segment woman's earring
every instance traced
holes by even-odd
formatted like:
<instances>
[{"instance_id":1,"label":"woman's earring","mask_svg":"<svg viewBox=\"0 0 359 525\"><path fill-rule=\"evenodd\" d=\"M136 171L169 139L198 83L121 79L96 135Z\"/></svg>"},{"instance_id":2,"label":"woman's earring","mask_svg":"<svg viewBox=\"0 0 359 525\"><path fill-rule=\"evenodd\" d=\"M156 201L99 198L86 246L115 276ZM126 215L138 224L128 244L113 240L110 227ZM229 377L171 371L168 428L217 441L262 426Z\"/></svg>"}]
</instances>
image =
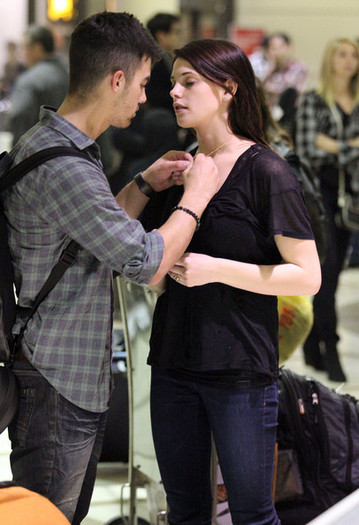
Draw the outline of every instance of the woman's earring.
<instances>
[{"instance_id":1,"label":"woman's earring","mask_svg":"<svg viewBox=\"0 0 359 525\"><path fill-rule=\"evenodd\" d=\"M229 93L225 93L223 98L225 99L223 100L229 100L231 96L231 94Z\"/></svg>"}]
</instances>

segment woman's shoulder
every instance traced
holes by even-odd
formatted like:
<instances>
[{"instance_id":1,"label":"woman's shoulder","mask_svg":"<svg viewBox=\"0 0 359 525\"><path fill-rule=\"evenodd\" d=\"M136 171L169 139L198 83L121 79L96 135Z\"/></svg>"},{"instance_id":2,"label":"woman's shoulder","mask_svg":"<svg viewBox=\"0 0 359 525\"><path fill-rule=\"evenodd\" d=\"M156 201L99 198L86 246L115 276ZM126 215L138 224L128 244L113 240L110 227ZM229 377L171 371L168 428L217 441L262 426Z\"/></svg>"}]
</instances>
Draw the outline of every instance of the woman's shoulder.
<instances>
[{"instance_id":1,"label":"woman's shoulder","mask_svg":"<svg viewBox=\"0 0 359 525\"><path fill-rule=\"evenodd\" d=\"M314 89L306 92L301 95L300 95L299 99L298 106L309 105L317 107L327 107L327 104L320 94L315 90Z\"/></svg>"},{"instance_id":2,"label":"woman's shoulder","mask_svg":"<svg viewBox=\"0 0 359 525\"><path fill-rule=\"evenodd\" d=\"M253 149L252 161L253 167L258 168L267 168L266 171L270 171L274 168L278 168L285 167L286 162L275 150L270 147L265 146L260 144L256 144Z\"/></svg>"},{"instance_id":3,"label":"woman's shoulder","mask_svg":"<svg viewBox=\"0 0 359 525\"><path fill-rule=\"evenodd\" d=\"M312 89L310 90L308 90L303 93L302 92L301 98L312 99L319 99L321 98L317 91L318 90Z\"/></svg>"},{"instance_id":4,"label":"woman's shoulder","mask_svg":"<svg viewBox=\"0 0 359 525\"><path fill-rule=\"evenodd\" d=\"M252 158L252 164L251 175L258 184L272 187L273 189L279 184L283 190L284 185L288 189L297 186L297 180L286 160L276 152L270 148L257 144L256 153Z\"/></svg>"}]
</instances>

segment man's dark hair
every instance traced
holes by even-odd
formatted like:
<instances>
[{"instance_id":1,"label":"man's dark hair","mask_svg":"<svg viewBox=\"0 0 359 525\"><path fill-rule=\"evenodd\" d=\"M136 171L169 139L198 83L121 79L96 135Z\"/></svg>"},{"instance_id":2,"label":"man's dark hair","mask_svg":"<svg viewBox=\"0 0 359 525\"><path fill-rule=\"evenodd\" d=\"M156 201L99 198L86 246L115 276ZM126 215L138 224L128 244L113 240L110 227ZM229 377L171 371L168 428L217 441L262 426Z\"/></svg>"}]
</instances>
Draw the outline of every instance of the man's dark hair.
<instances>
[{"instance_id":1,"label":"man's dark hair","mask_svg":"<svg viewBox=\"0 0 359 525\"><path fill-rule=\"evenodd\" d=\"M28 27L24 34L25 38L28 42L30 44L38 43L41 44L45 52L49 54L53 53L55 49L54 37L52 32L46 27L42 26L37 26L33 25Z\"/></svg>"},{"instance_id":2,"label":"man's dark hair","mask_svg":"<svg viewBox=\"0 0 359 525\"><path fill-rule=\"evenodd\" d=\"M92 15L80 23L72 33L69 52L70 77L69 94L76 94L85 95L93 90L106 76L119 70L125 72L126 80L130 80L144 58L149 58L153 62L158 61L162 52L150 34L135 16L127 13L102 12Z\"/></svg>"},{"instance_id":3,"label":"man's dark hair","mask_svg":"<svg viewBox=\"0 0 359 525\"><path fill-rule=\"evenodd\" d=\"M260 44L263 49L267 50L269 46L269 42L270 38L268 35L265 35L261 40Z\"/></svg>"},{"instance_id":4,"label":"man's dark hair","mask_svg":"<svg viewBox=\"0 0 359 525\"><path fill-rule=\"evenodd\" d=\"M280 38L288 45L289 45L293 42L292 41L289 35L285 33L281 32L277 32L272 34L269 36L269 42L270 44L270 40L274 38Z\"/></svg>"},{"instance_id":5,"label":"man's dark hair","mask_svg":"<svg viewBox=\"0 0 359 525\"><path fill-rule=\"evenodd\" d=\"M156 40L156 34L158 31L162 31L166 33L170 32L173 24L179 22L180 18L176 15L164 13L159 13L153 17L148 21L146 25L148 29Z\"/></svg>"}]
</instances>

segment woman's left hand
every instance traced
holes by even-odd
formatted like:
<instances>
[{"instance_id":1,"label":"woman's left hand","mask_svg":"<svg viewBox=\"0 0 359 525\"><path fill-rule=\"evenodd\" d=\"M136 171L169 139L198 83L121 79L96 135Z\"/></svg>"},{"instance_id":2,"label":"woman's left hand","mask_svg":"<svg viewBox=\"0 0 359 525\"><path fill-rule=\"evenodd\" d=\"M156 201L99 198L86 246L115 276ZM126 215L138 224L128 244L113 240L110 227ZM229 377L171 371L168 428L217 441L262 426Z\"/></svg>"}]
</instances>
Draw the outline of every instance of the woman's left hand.
<instances>
[{"instance_id":1,"label":"woman's left hand","mask_svg":"<svg viewBox=\"0 0 359 525\"><path fill-rule=\"evenodd\" d=\"M290 238L278 234L274 236L277 247L282 256L283 262L279 264L269 265L261 265L216 257L195 253L185 253L169 272L170 276L182 285L190 287L203 285L216 282L251 292L269 295L313 295L318 292L321 282L321 271L315 241Z\"/></svg>"},{"instance_id":2,"label":"woman's left hand","mask_svg":"<svg viewBox=\"0 0 359 525\"><path fill-rule=\"evenodd\" d=\"M189 287L199 286L215 282L214 275L214 264L215 258L206 255L194 253L185 253L171 269L169 272L170 277L177 281L180 284Z\"/></svg>"}]
</instances>

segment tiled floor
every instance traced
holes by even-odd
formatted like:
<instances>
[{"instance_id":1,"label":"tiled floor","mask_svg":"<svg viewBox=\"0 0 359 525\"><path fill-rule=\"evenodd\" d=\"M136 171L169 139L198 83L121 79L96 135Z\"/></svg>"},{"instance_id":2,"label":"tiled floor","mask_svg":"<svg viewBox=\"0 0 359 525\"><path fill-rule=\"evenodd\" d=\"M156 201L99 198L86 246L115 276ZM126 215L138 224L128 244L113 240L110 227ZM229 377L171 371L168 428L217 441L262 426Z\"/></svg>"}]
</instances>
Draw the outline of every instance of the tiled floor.
<instances>
[{"instance_id":1,"label":"tiled floor","mask_svg":"<svg viewBox=\"0 0 359 525\"><path fill-rule=\"evenodd\" d=\"M348 381L341 387L341 391L359 398L359 268L347 269L342 272L337 300L340 324L340 350L343 367L348 377ZM120 463L101 463L99 467L95 489L88 517L83 521L83 525L103 525L117 517L119 518L121 513L119 500L121 487L128 479L127 466ZM286 363L288 367L300 374L309 374L316 377L325 384L333 388L339 387L338 383L332 383L328 381L325 373L315 371L304 364L302 352L299 348ZM11 479L8 459L9 451L9 443L5 432L0 437L0 480ZM139 489L137 495L137 515L148 520L148 506L146 502L146 489ZM124 515L128 512L125 505Z\"/></svg>"}]
</instances>

